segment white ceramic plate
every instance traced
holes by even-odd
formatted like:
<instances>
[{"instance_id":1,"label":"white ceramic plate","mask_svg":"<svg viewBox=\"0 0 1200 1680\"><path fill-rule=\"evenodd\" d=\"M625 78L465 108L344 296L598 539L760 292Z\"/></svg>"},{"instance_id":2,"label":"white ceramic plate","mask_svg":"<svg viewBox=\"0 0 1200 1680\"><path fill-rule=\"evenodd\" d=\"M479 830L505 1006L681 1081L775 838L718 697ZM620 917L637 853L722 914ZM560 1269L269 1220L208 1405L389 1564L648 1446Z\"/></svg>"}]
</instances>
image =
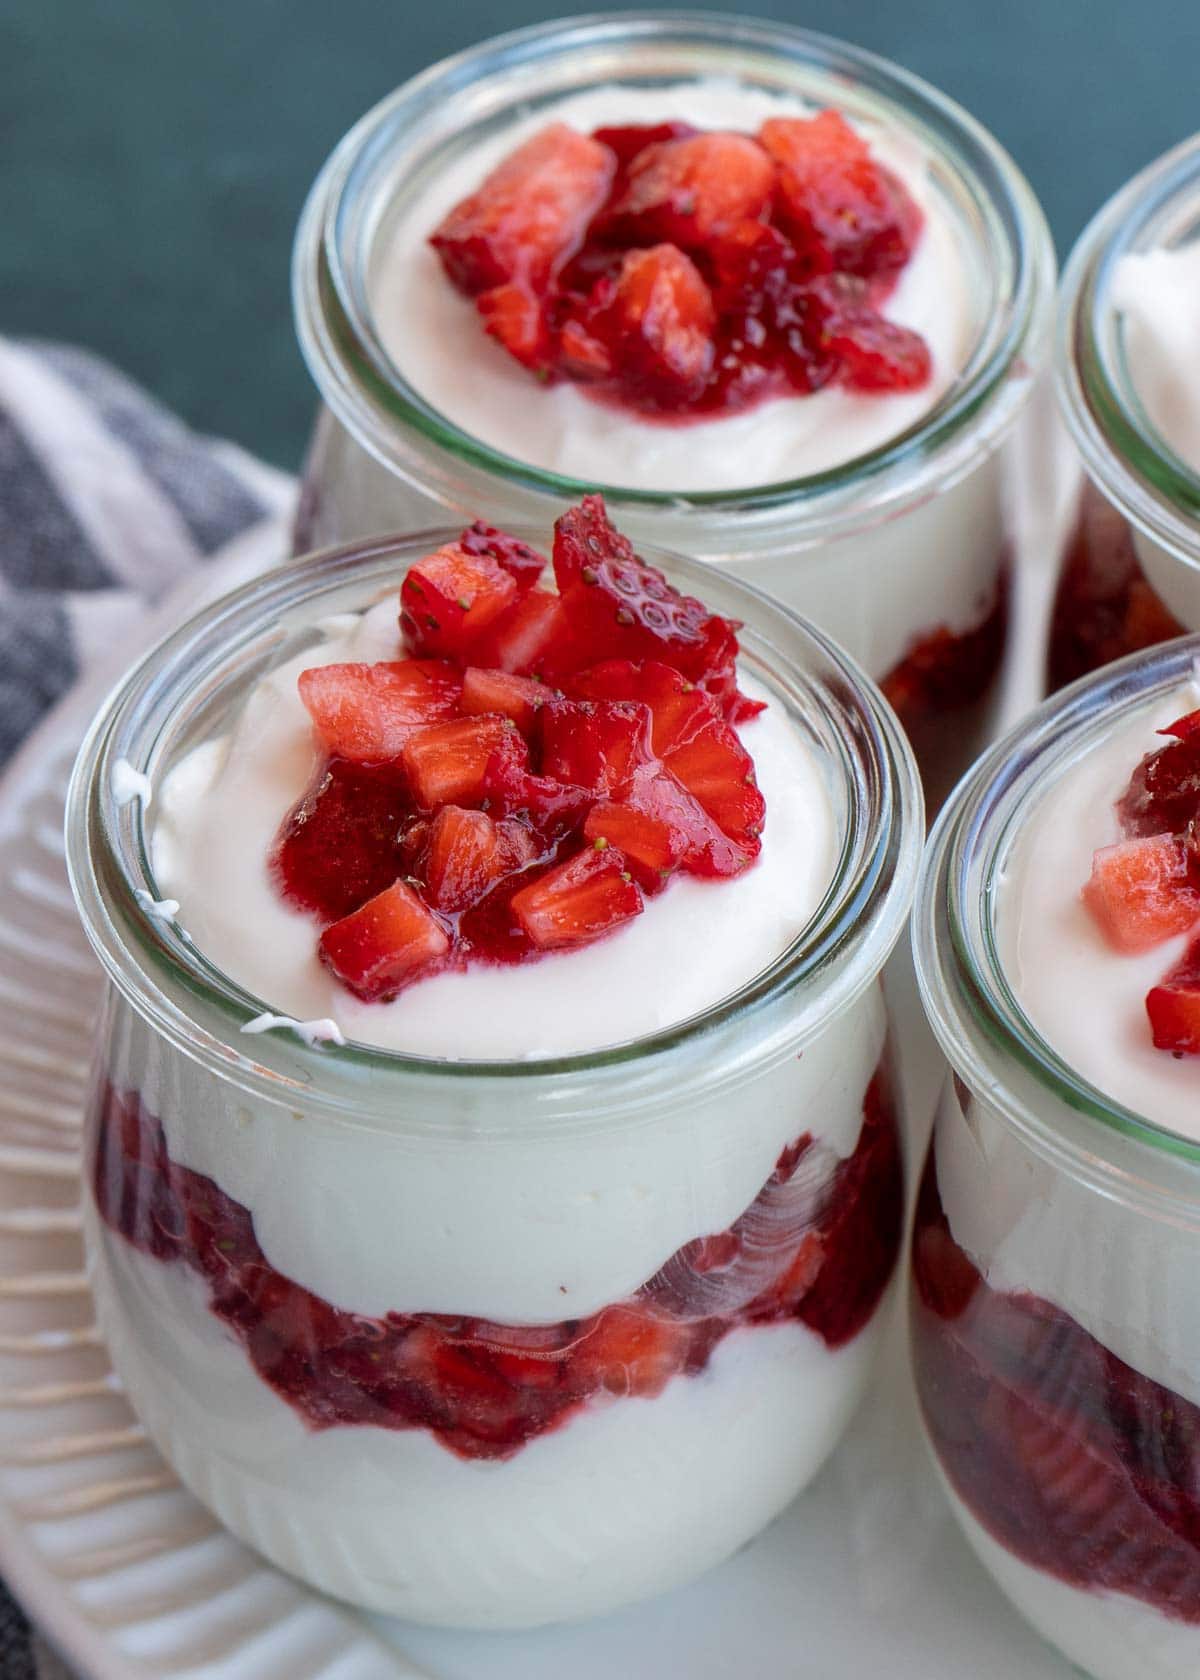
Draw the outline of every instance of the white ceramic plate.
<instances>
[{"instance_id":1,"label":"white ceramic plate","mask_svg":"<svg viewBox=\"0 0 1200 1680\"><path fill-rule=\"evenodd\" d=\"M77 1222L78 1141L90 1032L101 986L68 893L61 843L62 797L75 749L108 683L98 678L83 683L44 723L0 784L0 1572L62 1653L87 1680L134 1680L179 1675L205 1680L559 1680L721 1680L780 1676L796 1680L1063 1680L1069 1670L1018 1621L974 1561L945 1512L923 1454L898 1333L885 1370L847 1440L813 1487L771 1529L718 1571L669 1597L586 1626L521 1635L449 1635L359 1616L290 1581L229 1536L181 1486L147 1440L119 1387L95 1329ZM213 569L163 616L171 619L262 564L262 554L244 549Z\"/></svg>"}]
</instances>

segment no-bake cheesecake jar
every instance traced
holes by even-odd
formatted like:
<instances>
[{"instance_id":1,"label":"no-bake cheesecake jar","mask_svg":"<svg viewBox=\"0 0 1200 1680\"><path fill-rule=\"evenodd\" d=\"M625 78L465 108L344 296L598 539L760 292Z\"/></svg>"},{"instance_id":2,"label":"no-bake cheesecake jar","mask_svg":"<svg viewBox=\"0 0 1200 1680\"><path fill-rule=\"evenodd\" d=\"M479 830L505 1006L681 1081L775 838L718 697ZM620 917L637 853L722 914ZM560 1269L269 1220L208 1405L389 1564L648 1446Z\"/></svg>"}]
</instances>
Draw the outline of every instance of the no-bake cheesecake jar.
<instances>
[{"instance_id":1,"label":"no-bake cheesecake jar","mask_svg":"<svg viewBox=\"0 0 1200 1680\"><path fill-rule=\"evenodd\" d=\"M703 14L632 13L545 25L488 42L415 78L362 119L332 155L312 190L297 236L292 284L300 343L323 402L305 479L297 544L421 526L488 505L498 519L538 524L553 501L599 487L631 537L676 548L758 585L821 625L879 681L926 754L963 760L1003 662L1012 522L1002 447L1047 357L1055 271L1045 220L1026 182L991 136L947 98L895 67L834 40L765 22ZM450 287L427 240L442 216L522 139L555 120L587 132L605 124L679 122L752 134L771 116L811 115L832 106L861 134L918 206L924 228L885 310L927 337L933 370L921 390L878 393L829 388L686 424L658 424L600 404L571 382L541 384L485 336L471 301Z\"/></svg>"},{"instance_id":2,"label":"no-bake cheesecake jar","mask_svg":"<svg viewBox=\"0 0 1200 1680\"><path fill-rule=\"evenodd\" d=\"M673 881L636 921L586 949L557 951L529 965L434 975L389 1002L359 1002L306 956L316 937L268 895L265 867L244 862L310 775L313 748L297 722L296 671L386 647L404 570L450 534L332 550L251 584L203 612L155 649L110 698L82 750L69 798L69 865L85 925L109 977L86 1140L86 1228L99 1313L117 1370L149 1432L189 1487L240 1537L323 1591L429 1623L484 1627L530 1625L602 1612L690 1578L741 1546L805 1485L837 1441L869 1379L903 1225L903 1130L889 1063L880 969L907 919L923 830L920 789L908 745L874 688L817 632L724 572L655 555L669 576L743 622L739 680L767 709L744 727L768 810L759 860L736 881Z\"/></svg>"},{"instance_id":3,"label":"no-bake cheesecake jar","mask_svg":"<svg viewBox=\"0 0 1200 1680\"><path fill-rule=\"evenodd\" d=\"M1065 554L1051 626L1048 675L1053 689L1116 659L1200 626L1200 135L1167 153L1127 184L1103 207L1080 238L1064 274L1056 360L1060 404L1085 469L1076 523Z\"/></svg>"},{"instance_id":4,"label":"no-bake cheesecake jar","mask_svg":"<svg viewBox=\"0 0 1200 1680\"><path fill-rule=\"evenodd\" d=\"M913 917L918 975L929 1017L950 1065L918 1200L912 1251L911 1328L916 1387L940 1479L970 1544L1017 1610L1094 1680L1171 1680L1200 1668L1200 981L1196 966L1200 895L1189 871L1186 810L1200 797L1200 742L1185 737L1200 720L1195 638L1131 657L1042 708L965 780L934 830Z\"/></svg>"}]
</instances>

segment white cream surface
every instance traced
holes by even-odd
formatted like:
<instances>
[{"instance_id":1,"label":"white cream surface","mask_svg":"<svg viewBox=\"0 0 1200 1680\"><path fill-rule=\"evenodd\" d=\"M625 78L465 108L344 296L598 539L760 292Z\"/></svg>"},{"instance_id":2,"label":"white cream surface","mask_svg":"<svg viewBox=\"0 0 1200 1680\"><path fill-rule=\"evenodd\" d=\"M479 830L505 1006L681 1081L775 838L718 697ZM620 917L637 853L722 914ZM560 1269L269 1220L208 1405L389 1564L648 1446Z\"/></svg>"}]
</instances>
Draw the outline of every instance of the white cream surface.
<instances>
[{"instance_id":1,"label":"white cream surface","mask_svg":"<svg viewBox=\"0 0 1200 1680\"><path fill-rule=\"evenodd\" d=\"M332 1019L347 1039L435 1058L516 1060L585 1051L641 1037L677 1023L733 994L771 963L809 922L833 874L836 840L829 796L814 755L775 703L742 731L768 807L762 857L741 877L725 883L679 878L636 919L597 944L514 968L478 965L415 983L390 1004L363 1004L338 983L317 959L318 924L282 900L267 864L280 823L306 788L320 759L312 728L295 686L301 669L326 662L398 658L397 602L389 596L358 619L336 622L323 643L273 672L255 688L230 735L200 745L171 770L157 790L151 852L159 891L179 901L178 922L207 958L274 1011L304 1021ZM747 692L766 698L748 679Z\"/></svg>"},{"instance_id":2,"label":"white cream surface","mask_svg":"<svg viewBox=\"0 0 1200 1680\"><path fill-rule=\"evenodd\" d=\"M1150 421L1177 456L1191 469L1200 474L1200 244L1199 240L1182 246L1126 254L1118 263L1113 277L1111 302L1123 319L1126 354L1136 388Z\"/></svg>"},{"instance_id":3,"label":"white cream surface","mask_svg":"<svg viewBox=\"0 0 1200 1680\"><path fill-rule=\"evenodd\" d=\"M1183 934L1143 954L1129 955L1112 949L1079 894L1091 874L1093 852L1122 839L1114 806L1142 757L1167 743L1156 731L1200 705L1200 686L1190 682L1170 697L1141 710L1059 774L1031 810L1007 861L998 899L997 930L1001 960L1020 1003L1034 1026L1066 1062L1104 1093L1151 1122L1200 1141L1200 1058L1177 1057L1153 1047L1144 996L1180 958L1189 938Z\"/></svg>"},{"instance_id":4,"label":"white cream surface","mask_svg":"<svg viewBox=\"0 0 1200 1680\"><path fill-rule=\"evenodd\" d=\"M975 329L967 261L960 233L931 185L929 160L914 137L892 130L862 128L878 157L898 174L926 213L919 243L886 307L888 317L923 334L932 352L933 374L922 391L868 395L839 389L773 400L743 414L686 424L657 423L599 403L571 384L541 387L483 332L472 301L458 294L446 278L427 238L453 205L474 190L503 156L544 124L558 119L586 132L603 125L687 121L698 127L754 130L768 117L813 114L803 102L728 80L708 79L676 88L636 89L605 86L566 98L518 121L446 168L392 230L372 276L373 321L387 354L416 391L467 434L526 464L592 483L680 493L753 487L820 472L877 448L921 419L947 390L966 358Z\"/></svg>"}]
</instances>

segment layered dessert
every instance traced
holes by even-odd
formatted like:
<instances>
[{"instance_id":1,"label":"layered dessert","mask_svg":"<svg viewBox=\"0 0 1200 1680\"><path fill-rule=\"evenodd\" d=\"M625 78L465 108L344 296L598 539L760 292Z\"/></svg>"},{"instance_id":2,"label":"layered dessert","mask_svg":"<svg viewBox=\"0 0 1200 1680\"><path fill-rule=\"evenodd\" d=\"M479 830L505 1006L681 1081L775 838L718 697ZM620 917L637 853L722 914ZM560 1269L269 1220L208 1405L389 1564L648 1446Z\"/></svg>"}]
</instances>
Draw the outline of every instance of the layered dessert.
<instances>
[{"instance_id":1,"label":"layered dessert","mask_svg":"<svg viewBox=\"0 0 1200 1680\"><path fill-rule=\"evenodd\" d=\"M1166 1680L1200 1665L1200 1296L1195 1292L1196 1239L1180 1204L1154 1196L1152 1160L1122 1159L1107 1185L1088 1178L1120 1133L1155 1127L1163 1148L1189 1158L1200 1144L1200 688L1194 681L1131 708L1047 778L1006 854L995 893L997 958L1021 1012L1042 1044L1086 1085L1063 1117L1063 1146L1075 1114L1098 1114L1077 1168L1021 1145L986 1100L957 1078L946 1093L918 1207L913 1249L915 1368L927 1428L953 1505L972 1543L1021 1612L1097 1680Z\"/></svg>"},{"instance_id":2,"label":"layered dessert","mask_svg":"<svg viewBox=\"0 0 1200 1680\"><path fill-rule=\"evenodd\" d=\"M101 1309L117 1366L149 1428L188 1482L242 1536L321 1587L388 1612L462 1626L528 1625L603 1610L685 1579L739 1546L792 1497L831 1450L864 1384L901 1235L901 1147L878 982L872 975L801 1050L786 1012L763 1048L736 1009L802 938L834 888L845 821L820 752L777 686L743 668L736 620L711 610L639 556L592 496L557 520L551 558L482 521L412 563L358 609L315 619L299 650L259 673L222 728L189 745L154 783L146 825L155 901L173 933L244 1000L234 1060L292 1043L313 1059L274 1101L252 1100L169 1054L134 1021L112 1035L91 1118L91 1240ZM346 1109L330 1120L315 1101L348 1057Z\"/></svg>"}]
</instances>

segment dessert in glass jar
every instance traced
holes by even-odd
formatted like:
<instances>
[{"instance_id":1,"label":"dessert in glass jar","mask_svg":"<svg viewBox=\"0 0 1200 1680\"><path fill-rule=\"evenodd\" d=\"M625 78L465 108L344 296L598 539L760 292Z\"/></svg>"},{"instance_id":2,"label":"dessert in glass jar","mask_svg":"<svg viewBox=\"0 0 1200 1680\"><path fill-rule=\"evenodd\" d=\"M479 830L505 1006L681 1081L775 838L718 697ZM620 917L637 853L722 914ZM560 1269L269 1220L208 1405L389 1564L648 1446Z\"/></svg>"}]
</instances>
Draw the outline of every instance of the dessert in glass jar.
<instances>
[{"instance_id":1,"label":"dessert in glass jar","mask_svg":"<svg viewBox=\"0 0 1200 1680\"><path fill-rule=\"evenodd\" d=\"M1115 659L1200 627L1200 135L1156 161L1115 195L1082 234L1065 272L1056 365L1060 403L1086 469L1076 523L1066 551L1051 624L1048 677L1054 689Z\"/></svg>"},{"instance_id":2,"label":"dessert in glass jar","mask_svg":"<svg viewBox=\"0 0 1200 1680\"><path fill-rule=\"evenodd\" d=\"M1013 1603L1061 1652L1098 1680L1172 1680L1200 1669L1200 858L1200 642L1188 639L1129 658L1043 707L968 777L944 812L930 844L914 919L918 974L930 1018L951 1066L921 1187L913 1241L912 1329L914 1368L925 1425L948 1497L973 1548Z\"/></svg>"},{"instance_id":3,"label":"dessert in glass jar","mask_svg":"<svg viewBox=\"0 0 1200 1680\"><path fill-rule=\"evenodd\" d=\"M821 634L728 574L632 547L590 497L549 531L512 535L487 525L330 551L254 583L208 609L150 653L109 701L80 754L67 816L73 887L110 983L87 1135L86 1220L98 1309L117 1369L150 1433L189 1486L243 1539L316 1586L372 1608L449 1626L523 1626L601 1612L691 1578L751 1538L810 1479L837 1441L869 1377L902 1232L903 1150L879 975L910 904L924 822L912 753L879 695Z\"/></svg>"},{"instance_id":4,"label":"dessert in glass jar","mask_svg":"<svg viewBox=\"0 0 1200 1680\"><path fill-rule=\"evenodd\" d=\"M598 487L629 534L730 569L814 619L877 678L930 760L939 744L961 766L1003 660L1010 517L1001 447L1045 362L1054 262L1041 210L1009 158L972 119L931 88L869 54L803 31L730 17L629 13L538 27L487 43L418 76L360 121L318 176L297 232L292 283L300 343L323 400L301 500L299 546L492 509L491 518L544 525L559 500Z\"/></svg>"}]
</instances>

